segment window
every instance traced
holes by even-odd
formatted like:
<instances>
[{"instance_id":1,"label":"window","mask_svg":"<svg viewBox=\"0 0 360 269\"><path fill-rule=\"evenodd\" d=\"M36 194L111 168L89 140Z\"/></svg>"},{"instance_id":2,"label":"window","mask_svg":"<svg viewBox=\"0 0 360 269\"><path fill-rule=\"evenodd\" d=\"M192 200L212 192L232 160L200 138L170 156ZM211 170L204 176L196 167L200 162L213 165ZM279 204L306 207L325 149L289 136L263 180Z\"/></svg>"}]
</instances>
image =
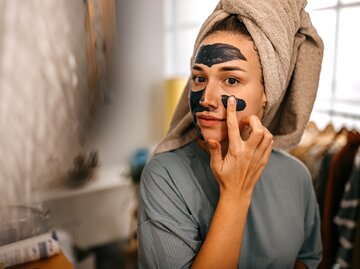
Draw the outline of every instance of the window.
<instances>
[{"instance_id":1,"label":"window","mask_svg":"<svg viewBox=\"0 0 360 269\"><path fill-rule=\"evenodd\" d=\"M335 128L347 127L360 129L360 80L358 63L360 62L360 37L357 33L357 27L360 26L360 0L310 0L307 8L313 23L319 34L323 39L325 47L319 89L313 113L311 118L320 125L324 125L331 121Z\"/></svg>"},{"instance_id":2,"label":"window","mask_svg":"<svg viewBox=\"0 0 360 269\"><path fill-rule=\"evenodd\" d=\"M202 23L215 8L219 0L164 0L165 8L164 7L165 35L165 73L166 77L174 77L178 76L187 77L190 73L190 60L192 55L194 43Z\"/></svg>"},{"instance_id":3,"label":"window","mask_svg":"<svg viewBox=\"0 0 360 269\"><path fill-rule=\"evenodd\" d=\"M343 126L360 128L360 74L358 65L360 64L360 37L356 28L360 26L360 0L309 0L306 9L309 13L313 24L324 41L325 47L319 89L313 112L311 118L321 126L331 121L336 129ZM201 24L217 5L218 0L164 0L165 8L165 77L181 76L186 78L190 73L190 59L197 34L200 29Z\"/></svg>"}]
</instances>

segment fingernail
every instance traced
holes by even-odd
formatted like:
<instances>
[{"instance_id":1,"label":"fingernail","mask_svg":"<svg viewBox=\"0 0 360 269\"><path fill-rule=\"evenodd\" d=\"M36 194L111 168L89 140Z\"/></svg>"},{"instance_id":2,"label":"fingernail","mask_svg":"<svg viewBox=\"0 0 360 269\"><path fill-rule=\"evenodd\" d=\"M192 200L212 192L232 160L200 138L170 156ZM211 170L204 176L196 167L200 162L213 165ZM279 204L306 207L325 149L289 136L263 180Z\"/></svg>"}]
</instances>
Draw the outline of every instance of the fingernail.
<instances>
[{"instance_id":1,"label":"fingernail","mask_svg":"<svg viewBox=\"0 0 360 269\"><path fill-rule=\"evenodd\" d=\"M234 96L230 96L229 99L230 104L234 104L235 102L235 97Z\"/></svg>"}]
</instances>

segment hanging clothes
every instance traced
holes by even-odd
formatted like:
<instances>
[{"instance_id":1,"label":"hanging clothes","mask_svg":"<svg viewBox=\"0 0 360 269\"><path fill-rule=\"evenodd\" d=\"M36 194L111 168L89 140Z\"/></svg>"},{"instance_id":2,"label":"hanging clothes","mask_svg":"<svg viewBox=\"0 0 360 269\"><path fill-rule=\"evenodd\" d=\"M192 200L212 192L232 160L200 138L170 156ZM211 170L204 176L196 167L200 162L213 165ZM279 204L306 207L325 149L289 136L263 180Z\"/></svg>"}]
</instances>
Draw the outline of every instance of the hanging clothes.
<instances>
[{"instance_id":1,"label":"hanging clothes","mask_svg":"<svg viewBox=\"0 0 360 269\"><path fill-rule=\"evenodd\" d=\"M360 228L356 230L356 236L353 251L352 259L350 267L352 269L356 269L360 268ZM360 227L360 213L359 211L357 223L357 227Z\"/></svg>"},{"instance_id":2,"label":"hanging clothes","mask_svg":"<svg viewBox=\"0 0 360 269\"><path fill-rule=\"evenodd\" d=\"M349 178L353 168L354 159L360 145L360 136L356 131L348 132L347 142L341 150L335 154L331 161L330 166L329 173L326 184L326 188L324 208L321 227L322 227L323 253L323 259L319 268L324 269L331 269L333 264L334 264L338 247L338 238L336 226L333 220L339 208L340 202L344 192L345 185Z\"/></svg>"},{"instance_id":3,"label":"hanging clothes","mask_svg":"<svg viewBox=\"0 0 360 269\"><path fill-rule=\"evenodd\" d=\"M320 131L314 123L310 123L306 129L303 137L299 145L288 152L295 156L303 162L308 168L314 182L317 177L320 170L321 162L321 158L323 155L333 144L334 139L336 135L336 132L334 128L331 124L328 124L324 130Z\"/></svg>"},{"instance_id":4,"label":"hanging clothes","mask_svg":"<svg viewBox=\"0 0 360 269\"><path fill-rule=\"evenodd\" d=\"M324 210L325 203L326 187L327 179L329 175L329 173L331 161L336 151L330 151L328 152L327 152L322 160L321 165L320 171L318 177L314 182L314 186L317 199L319 207L319 210L321 218L322 218Z\"/></svg>"},{"instance_id":5,"label":"hanging clothes","mask_svg":"<svg viewBox=\"0 0 360 269\"><path fill-rule=\"evenodd\" d=\"M320 214L321 218L323 216L325 200L326 190L326 185L329 174L331 161L333 157L340 149L344 147L347 141L348 134L348 130L345 129L347 128L343 128L336 133L333 140L333 144L329 146L327 151L323 151L318 157L321 161L319 172L317 176L313 180L316 195L318 202Z\"/></svg>"},{"instance_id":6,"label":"hanging clothes","mask_svg":"<svg viewBox=\"0 0 360 269\"><path fill-rule=\"evenodd\" d=\"M360 269L360 230L353 227L360 227L360 191L359 166L360 168L360 134L354 130L350 131L343 127L338 131L329 123L322 131L317 127L315 123L310 123L304 133L304 136L297 147L289 150L289 153L300 159L308 168L312 176L314 188L318 202L320 214L322 221L323 260L319 267L320 269L347 268ZM357 155L359 159L359 164L354 166L354 160Z\"/></svg>"},{"instance_id":7,"label":"hanging clothes","mask_svg":"<svg viewBox=\"0 0 360 269\"><path fill-rule=\"evenodd\" d=\"M355 167L352 173L348 182L346 183L345 190L343 197L341 201L339 210L337 214L334 219L337 228L339 243L339 248L337 252L337 256L336 260L337 264L339 264L341 268L350 268L352 260L353 252L356 239L356 234L359 229L357 229L358 220L360 203L360 169L357 167Z\"/></svg>"}]
</instances>

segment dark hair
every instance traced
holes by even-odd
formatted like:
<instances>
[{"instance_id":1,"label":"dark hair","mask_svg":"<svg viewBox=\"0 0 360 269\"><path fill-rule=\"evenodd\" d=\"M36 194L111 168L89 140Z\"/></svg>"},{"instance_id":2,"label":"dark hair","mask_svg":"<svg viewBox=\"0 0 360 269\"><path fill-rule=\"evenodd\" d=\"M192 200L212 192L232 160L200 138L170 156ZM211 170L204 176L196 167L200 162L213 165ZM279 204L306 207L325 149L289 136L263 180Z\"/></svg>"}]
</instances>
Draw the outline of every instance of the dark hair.
<instances>
[{"instance_id":1,"label":"dark hair","mask_svg":"<svg viewBox=\"0 0 360 269\"><path fill-rule=\"evenodd\" d=\"M251 39L252 40L251 36L246 27L244 23L241 21L239 19L236 15L230 15L224 19L215 23L212 27L206 34L204 37L205 38L210 35L216 32L221 31L231 32L238 33L242 35Z\"/></svg>"},{"instance_id":2,"label":"dark hair","mask_svg":"<svg viewBox=\"0 0 360 269\"><path fill-rule=\"evenodd\" d=\"M210 35L216 32L222 31L225 32L230 32L234 33L239 34L253 41L251 35L247 29L245 25L236 15L233 14L229 16L220 21L216 22L203 38L204 39ZM264 84L263 73L262 69L262 65L260 63L261 71L261 75L260 80L262 84L263 86ZM260 58L259 52L255 44L255 42L253 45L255 50L259 57Z\"/></svg>"}]
</instances>

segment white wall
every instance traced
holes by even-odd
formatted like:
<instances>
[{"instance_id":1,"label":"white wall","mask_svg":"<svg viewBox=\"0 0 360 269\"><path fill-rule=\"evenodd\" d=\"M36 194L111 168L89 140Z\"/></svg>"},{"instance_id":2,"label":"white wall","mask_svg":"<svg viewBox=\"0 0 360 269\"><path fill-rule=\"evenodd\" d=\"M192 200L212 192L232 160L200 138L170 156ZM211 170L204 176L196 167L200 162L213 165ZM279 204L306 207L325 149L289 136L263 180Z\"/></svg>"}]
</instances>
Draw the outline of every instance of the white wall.
<instances>
[{"instance_id":1,"label":"white wall","mask_svg":"<svg viewBox=\"0 0 360 269\"><path fill-rule=\"evenodd\" d=\"M92 123L92 130L89 129L90 120L89 113L88 64L86 58L86 36L84 24L84 4L82 0L71 1L65 0L40 3L36 0L22 1L0 1L0 27L2 31L0 38L0 205L15 204L29 200L32 190L51 182L63 175L71 167L74 156L88 147L99 150L101 165L113 164L120 165L128 161L134 150L140 147L148 147L159 139L162 131L161 100L153 100L162 91L163 75L163 25L162 0L116 0L118 24L118 53L119 65L116 71L117 83L115 89L110 90L113 96L111 105L104 106L96 121Z\"/></svg>"},{"instance_id":2,"label":"white wall","mask_svg":"<svg viewBox=\"0 0 360 269\"><path fill-rule=\"evenodd\" d=\"M72 164L73 157L81 151L89 120L89 92L87 84L88 70L86 55L86 36L84 24L84 4L82 0L70 1L65 0L53 1L43 1L31 0L25 1L13 0L11 1L1 1L0 8L0 74L0 207L4 204L12 204L28 201L32 194L32 190L63 175Z\"/></svg>"},{"instance_id":3,"label":"white wall","mask_svg":"<svg viewBox=\"0 0 360 269\"><path fill-rule=\"evenodd\" d=\"M92 142L92 146L99 149L100 161L103 165L126 163L137 148L150 146L160 138L162 130L162 90L164 69L163 14L163 0L116 0L117 16L117 27L118 39L117 48L119 65L115 71L118 83L112 91L112 103L104 107L95 127L96 131Z\"/></svg>"}]
</instances>

